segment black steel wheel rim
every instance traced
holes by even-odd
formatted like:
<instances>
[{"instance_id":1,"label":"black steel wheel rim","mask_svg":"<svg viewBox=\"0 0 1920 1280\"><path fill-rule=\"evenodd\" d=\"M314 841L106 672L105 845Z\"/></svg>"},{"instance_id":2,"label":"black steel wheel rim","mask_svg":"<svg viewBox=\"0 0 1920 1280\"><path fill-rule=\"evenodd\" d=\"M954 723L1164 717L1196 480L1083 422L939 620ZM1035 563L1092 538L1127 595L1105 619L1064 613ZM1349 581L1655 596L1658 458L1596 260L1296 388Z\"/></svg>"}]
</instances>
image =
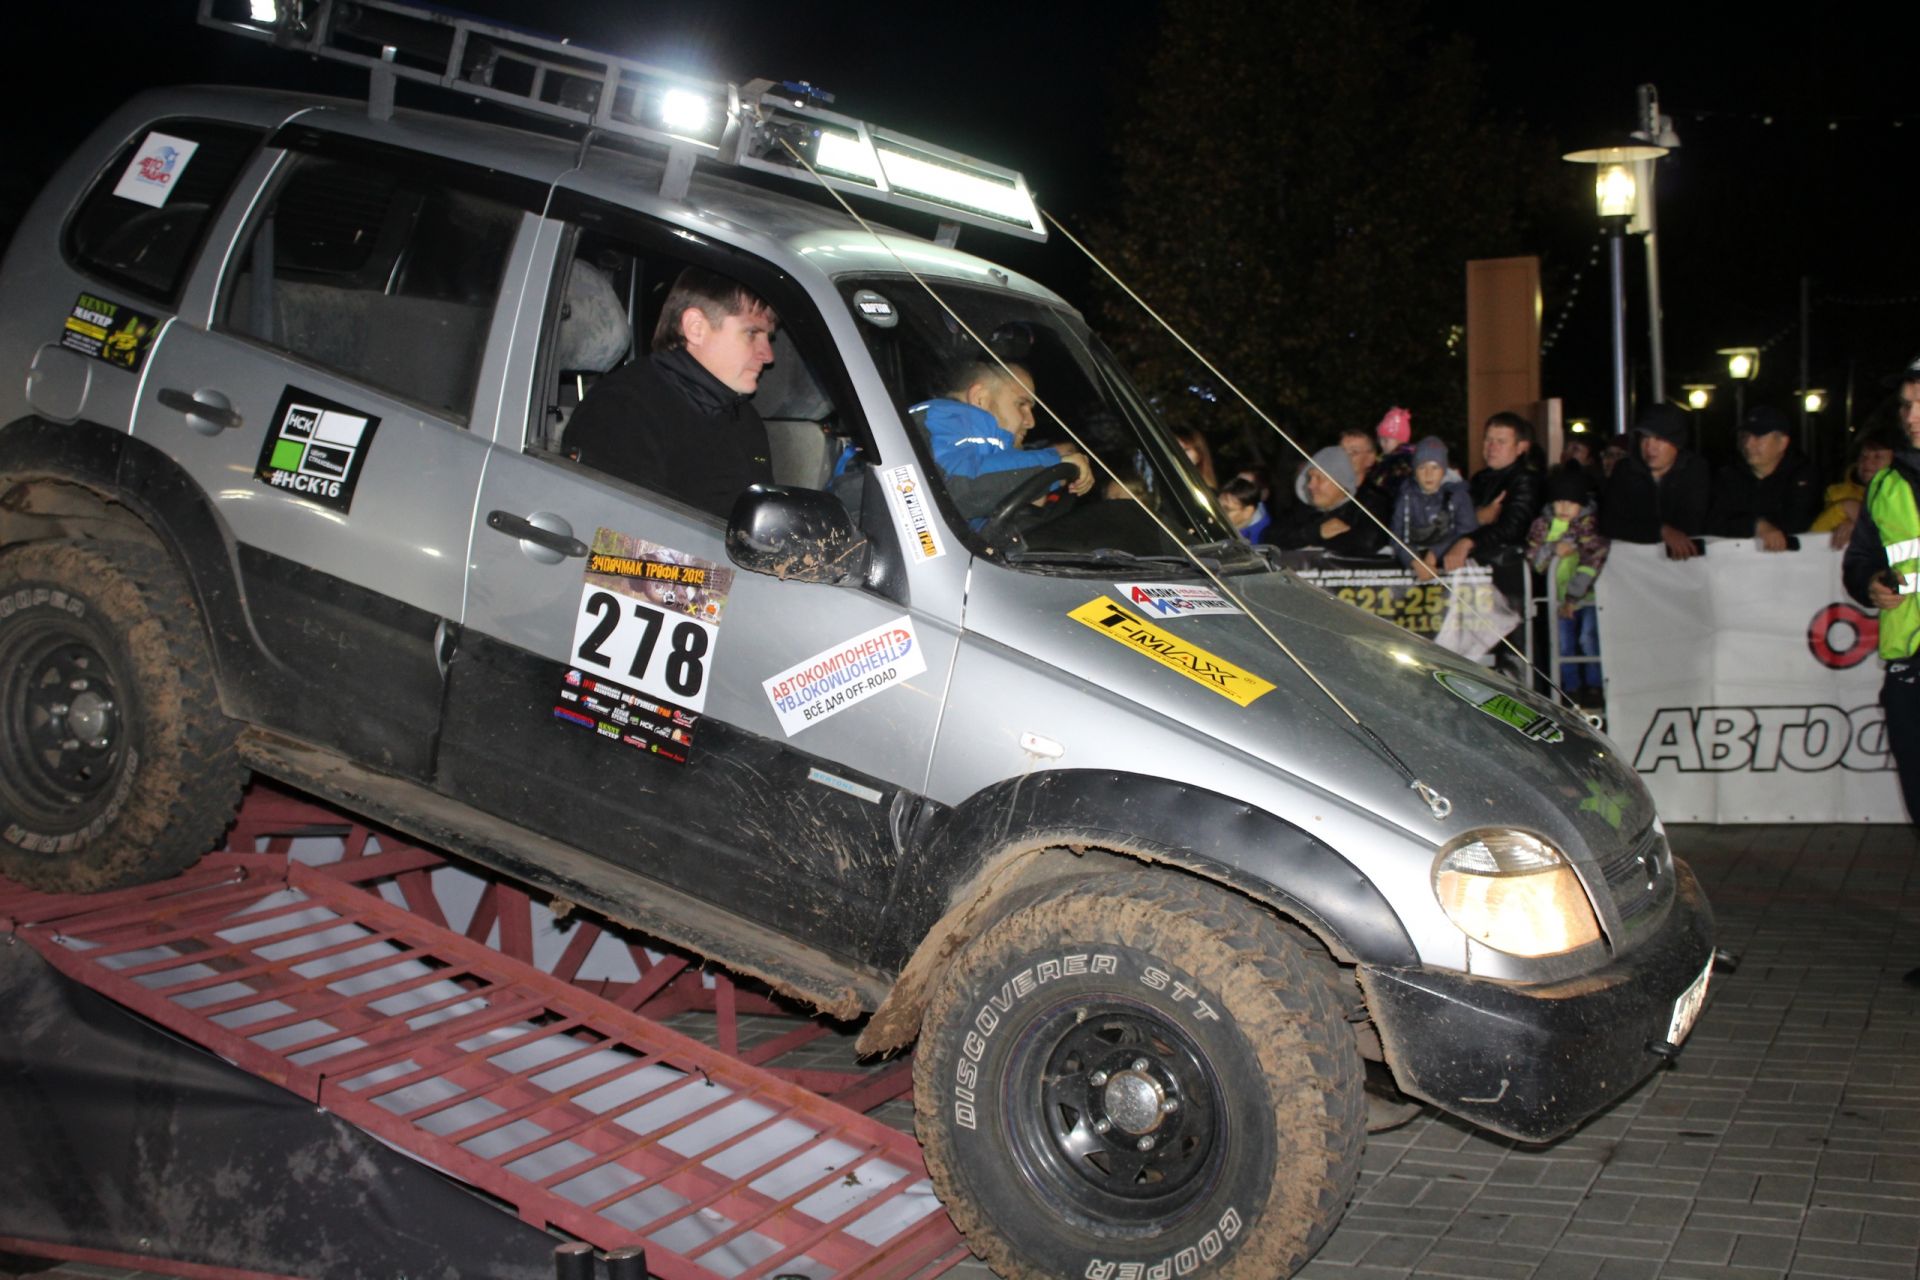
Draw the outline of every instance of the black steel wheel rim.
<instances>
[{"instance_id":1,"label":"black steel wheel rim","mask_svg":"<svg viewBox=\"0 0 1920 1280\"><path fill-rule=\"evenodd\" d=\"M8 642L0 644L0 680L5 681L0 703L4 716L4 739L0 744L7 766L6 790L27 815L65 825L72 821L72 809L110 793L123 763L125 731L119 682L111 662L89 639L64 626L40 624L23 628Z\"/></svg>"},{"instance_id":2,"label":"black steel wheel rim","mask_svg":"<svg viewBox=\"0 0 1920 1280\"><path fill-rule=\"evenodd\" d=\"M1224 1098L1207 1056L1181 1027L1148 1006L1112 998L1094 1005L1064 1004L1043 1014L1022 1036L1008 1065L1003 1110L1016 1158L1031 1185L1058 1206L1108 1230L1161 1231L1204 1199L1218 1182L1225 1157Z\"/></svg>"}]
</instances>

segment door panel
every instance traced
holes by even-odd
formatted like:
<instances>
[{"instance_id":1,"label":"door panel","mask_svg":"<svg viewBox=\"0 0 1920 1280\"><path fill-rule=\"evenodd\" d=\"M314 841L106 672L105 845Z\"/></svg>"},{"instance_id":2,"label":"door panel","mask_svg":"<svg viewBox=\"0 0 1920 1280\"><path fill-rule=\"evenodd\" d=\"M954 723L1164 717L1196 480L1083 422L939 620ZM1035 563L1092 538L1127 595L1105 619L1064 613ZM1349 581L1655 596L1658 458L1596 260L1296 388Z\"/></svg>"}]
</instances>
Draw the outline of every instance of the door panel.
<instances>
[{"instance_id":1,"label":"door panel","mask_svg":"<svg viewBox=\"0 0 1920 1280\"><path fill-rule=\"evenodd\" d=\"M956 641L951 630L907 615L900 605L860 590L785 582L733 570L725 558L722 531L711 519L566 461L497 451L482 484L463 645L452 665L440 780L448 794L854 957L888 893L895 852L892 832L921 791ZM623 553L630 591L598 572L588 583L589 555L568 555L487 524L496 510ZM814 674L782 691L818 704L851 685L862 690L786 734L765 683L825 653ZM869 646L849 660L846 645L873 631L910 634L911 664ZM698 641L689 626L717 605L717 619Z\"/></svg>"}]
</instances>

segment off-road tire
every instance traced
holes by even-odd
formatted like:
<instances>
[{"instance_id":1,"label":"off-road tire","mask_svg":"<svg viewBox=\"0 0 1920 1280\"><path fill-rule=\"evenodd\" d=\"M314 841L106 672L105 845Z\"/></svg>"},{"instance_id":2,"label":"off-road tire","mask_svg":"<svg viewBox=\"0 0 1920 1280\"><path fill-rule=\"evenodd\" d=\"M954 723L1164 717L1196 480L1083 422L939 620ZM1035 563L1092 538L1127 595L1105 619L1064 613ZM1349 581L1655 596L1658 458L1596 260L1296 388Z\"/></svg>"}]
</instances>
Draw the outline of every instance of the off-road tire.
<instances>
[{"instance_id":1,"label":"off-road tire","mask_svg":"<svg viewBox=\"0 0 1920 1280\"><path fill-rule=\"evenodd\" d=\"M1316 941L1222 889L1146 868L1049 885L997 921L965 948L926 1008L915 1066L916 1126L935 1187L971 1246L1008 1280L1156 1275L1271 1280L1293 1274L1323 1244L1352 1194L1364 1141L1363 1069L1345 1015L1351 986Z\"/></svg>"},{"instance_id":2,"label":"off-road tire","mask_svg":"<svg viewBox=\"0 0 1920 1280\"><path fill-rule=\"evenodd\" d=\"M221 713L206 636L188 586L166 552L128 542L44 542L19 545L0 554L0 875L46 891L88 892L164 878L192 864L216 843L232 818L246 774L235 751L236 726Z\"/></svg>"}]
</instances>

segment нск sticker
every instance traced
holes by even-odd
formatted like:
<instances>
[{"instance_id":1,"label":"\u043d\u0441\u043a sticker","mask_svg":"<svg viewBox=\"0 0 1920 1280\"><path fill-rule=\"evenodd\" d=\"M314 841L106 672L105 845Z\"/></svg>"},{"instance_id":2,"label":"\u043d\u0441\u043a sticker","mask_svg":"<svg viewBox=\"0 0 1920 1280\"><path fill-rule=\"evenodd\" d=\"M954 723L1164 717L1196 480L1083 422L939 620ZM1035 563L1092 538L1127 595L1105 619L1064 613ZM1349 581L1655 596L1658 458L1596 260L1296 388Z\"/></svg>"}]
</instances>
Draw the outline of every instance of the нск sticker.
<instances>
[{"instance_id":1,"label":"\u043d\u0441\u043a sticker","mask_svg":"<svg viewBox=\"0 0 1920 1280\"><path fill-rule=\"evenodd\" d=\"M63 325L58 345L129 370L138 371L153 340L157 326L157 318L95 295L80 293Z\"/></svg>"},{"instance_id":2,"label":"\u043d\u0441\u043a sticker","mask_svg":"<svg viewBox=\"0 0 1920 1280\"><path fill-rule=\"evenodd\" d=\"M599 528L588 556L573 640L572 665L692 712L704 709L712 653L733 577L733 570L617 531Z\"/></svg>"},{"instance_id":3,"label":"\u043d\u0441\u043a sticker","mask_svg":"<svg viewBox=\"0 0 1920 1280\"><path fill-rule=\"evenodd\" d=\"M1244 707L1273 689L1274 685L1172 634L1155 629L1147 621L1105 597L1098 597L1069 612L1072 618Z\"/></svg>"},{"instance_id":4,"label":"\u043d\u0441\u043a sticker","mask_svg":"<svg viewBox=\"0 0 1920 1280\"><path fill-rule=\"evenodd\" d=\"M157 132L149 132L132 157L113 191L113 195L156 207L163 206L186 168L198 146L198 142Z\"/></svg>"},{"instance_id":5,"label":"\u043d\u0441\u043a sticker","mask_svg":"<svg viewBox=\"0 0 1920 1280\"><path fill-rule=\"evenodd\" d=\"M909 616L902 616L813 656L763 682L763 686L781 726L788 736L826 719L880 691L926 672L927 665Z\"/></svg>"},{"instance_id":6,"label":"\u043d\u0441\u043a sticker","mask_svg":"<svg viewBox=\"0 0 1920 1280\"><path fill-rule=\"evenodd\" d=\"M1150 616L1158 618L1187 615L1240 613L1238 607L1222 597L1210 587L1188 584L1158 582L1154 583L1117 583L1116 589L1124 600L1140 608Z\"/></svg>"},{"instance_id":7,"label":"\u043d\u0441\u043a sticker","mask_svg":"<svg viewBox=\"0 0 1920 1280\"><path fill-rule=\"evenodd\" d=\"M341 513L349 513L353 495L380 420L342 404L288 385L284 391L265 437L255 475L263 482Z\"/></svg>"}]
</instances>

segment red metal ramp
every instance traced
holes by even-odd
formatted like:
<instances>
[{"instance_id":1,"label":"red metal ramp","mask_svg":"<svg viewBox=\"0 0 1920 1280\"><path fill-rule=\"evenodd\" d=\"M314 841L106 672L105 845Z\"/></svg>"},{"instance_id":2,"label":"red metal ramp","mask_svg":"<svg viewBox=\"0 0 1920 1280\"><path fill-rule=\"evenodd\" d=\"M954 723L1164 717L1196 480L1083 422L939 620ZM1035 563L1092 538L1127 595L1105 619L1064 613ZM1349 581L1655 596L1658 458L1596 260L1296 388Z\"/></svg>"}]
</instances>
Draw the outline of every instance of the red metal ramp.
<instances>
[{"instance_id":1,"label":"red metal ramp","mask_svg":"<svg viewBox=\"0 0 1920 1280\"><path fill-rule=\"evenodd\" d=\"M913 1138L861 1112L907 1089L902 1065L875 1073L763 1066L827 1030L804 1020L741 1051L736 1011L771 1012L773 1005L588 919L555 931L548 908L510 884L457 869L436 854L303 801L256 787L224 851L172 881L86 897L43 895L0 882L0 932L16 932L65 974L510 1205L523 1220L608 1250L645 1247L652 1273L674 1280L714 1277L901 1277L936 1274L966 1255L957 1233L935 1200ZM718 1047L666 1027L657 1019L692 1008L716 1011ZM588 957L623 948L637 977L584 980ZM298 838L334 842L338 859L312 866L288 851Z\"/></svg>"}]
</instances>

